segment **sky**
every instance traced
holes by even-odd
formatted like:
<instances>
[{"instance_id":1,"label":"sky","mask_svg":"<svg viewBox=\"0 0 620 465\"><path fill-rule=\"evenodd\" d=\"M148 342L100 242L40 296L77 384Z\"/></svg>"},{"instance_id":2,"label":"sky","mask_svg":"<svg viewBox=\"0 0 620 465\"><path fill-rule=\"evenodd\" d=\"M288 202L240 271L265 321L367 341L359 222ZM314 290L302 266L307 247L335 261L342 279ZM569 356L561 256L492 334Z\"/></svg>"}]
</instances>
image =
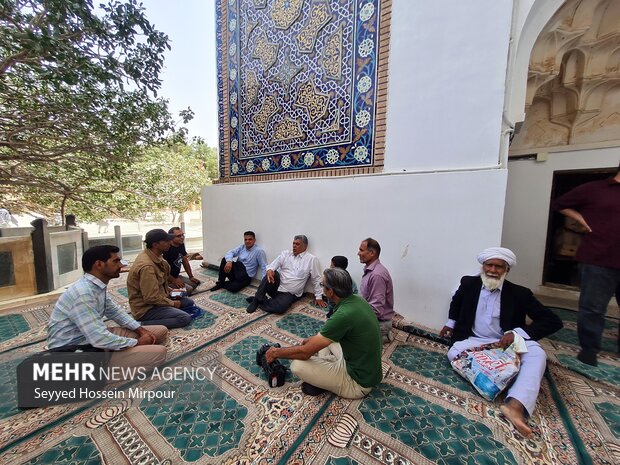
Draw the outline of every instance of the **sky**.
<instances>
[{"instance_id":1,"label":"sky","mask_svg":"<svg viewBox=\"0 0 620 465\"><path fill-rule=\"evenodd\" d=\"M215 20L215 0L142 0L148 20L158 30L168 35L171 48L165 55L164 71L159 75L163 82L159 95L169 100L169 108L173 114L178 116L178 111L191 107L195 114L194 119L186 125L190 137L201 136L209 146L217 147L218 141L217 116L217 86Z\"/></svg>"}]
</instances>

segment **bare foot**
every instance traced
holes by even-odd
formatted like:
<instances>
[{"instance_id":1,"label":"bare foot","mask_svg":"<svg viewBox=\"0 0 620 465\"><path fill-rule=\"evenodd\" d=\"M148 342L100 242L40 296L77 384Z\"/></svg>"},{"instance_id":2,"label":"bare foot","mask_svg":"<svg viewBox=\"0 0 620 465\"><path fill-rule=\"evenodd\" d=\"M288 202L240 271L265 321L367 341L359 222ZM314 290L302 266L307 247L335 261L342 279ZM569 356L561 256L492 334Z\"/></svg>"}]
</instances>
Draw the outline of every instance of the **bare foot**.
<instances>
[{"instance_id":1,"label":"bare foot","mask_svg":"<svg viewBox=\"0 0 620 465\"><path fill-rule=\"evenodd\" d=\"M524 413L524 406L517 400L511 397L507 402L500 406L500 410L504 416L508 419L522 436L527 439L532 439L534 436L533 430L528 426Z\"/></svg>"}]
</instances>

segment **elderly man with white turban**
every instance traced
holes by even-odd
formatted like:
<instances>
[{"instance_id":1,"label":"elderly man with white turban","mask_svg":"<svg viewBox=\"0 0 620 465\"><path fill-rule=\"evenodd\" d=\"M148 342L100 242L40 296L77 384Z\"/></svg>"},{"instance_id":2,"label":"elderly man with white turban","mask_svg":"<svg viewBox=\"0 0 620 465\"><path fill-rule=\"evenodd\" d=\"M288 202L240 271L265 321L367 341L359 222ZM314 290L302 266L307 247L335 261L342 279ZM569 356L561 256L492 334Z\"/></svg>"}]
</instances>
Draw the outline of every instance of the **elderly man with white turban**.
<instances>
[{"instance_id":1,"label":"elderly man with white turban","mask_svg":"<svg viewBox=\"0 0 620 465\"><path fill-rule=\"evenodd\" d=\"M439 334L443 337L451 337L453 344L448 353L448 359L452 360L463 350L485 344L499 342L502 347L507 347L514 341L514 332L525 339L528 351L521 356L521 369L507 393L505 402L500 408L504 415L525 438L533 437L533 432L525 418L533 413L542 378L546 367L546 353L536 341L553 333L562 328L562 322L557 316L535 299L530 290L505 280L510 268L516 264L516 258L513 252L506 248L494 247L486 249L478 255L478 260L482 267L480 275L463 277L450 305L448 321ZM528 325L526 321L527 315L531 321Z\"/></svg>"}]
</instances>

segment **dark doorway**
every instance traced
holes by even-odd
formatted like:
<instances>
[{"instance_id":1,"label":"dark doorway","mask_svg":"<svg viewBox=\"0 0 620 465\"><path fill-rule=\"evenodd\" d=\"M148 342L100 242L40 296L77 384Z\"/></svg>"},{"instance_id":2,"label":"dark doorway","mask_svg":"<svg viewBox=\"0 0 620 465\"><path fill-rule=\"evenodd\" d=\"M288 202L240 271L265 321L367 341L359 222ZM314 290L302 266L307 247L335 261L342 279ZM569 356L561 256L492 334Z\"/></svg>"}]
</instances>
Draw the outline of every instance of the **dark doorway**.
<instances>
[{"instance_id":1,"label":"dark doorway","mask_svg":"<svg viewBox=\"0 0 620 465\"><path fill-rule=\"evenodd\" d=\"M578 247L581 236L576 227L566 222L566 218L561 214L550 210L545 257L545 261L543 277L544 284L553 284L579 288L578 267L574 255ZM559 171L554 172L551 196L551 201L563 194L584 183L608 178L614 176L617 171L617 167L606 168L583 170Z\"/></svg>"}]
</instances>

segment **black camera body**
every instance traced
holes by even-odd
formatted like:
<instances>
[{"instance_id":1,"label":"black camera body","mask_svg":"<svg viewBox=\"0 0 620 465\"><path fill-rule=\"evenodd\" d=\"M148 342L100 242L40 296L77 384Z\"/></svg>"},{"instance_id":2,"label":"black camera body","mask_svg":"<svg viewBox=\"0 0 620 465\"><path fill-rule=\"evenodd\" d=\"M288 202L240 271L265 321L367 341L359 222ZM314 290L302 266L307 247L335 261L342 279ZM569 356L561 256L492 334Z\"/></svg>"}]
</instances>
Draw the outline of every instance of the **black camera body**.
<instances>
[{"instance_id":1,"label":"black camera body","mask_svg":"<svg viewBox=\"0 0 620 465\"><path fill-rule=\"evenodd\" d=\"M270 347L281 347L279 343L272 344L266 343L257 350L256 357L256 364L261 367L266 374L269 386L273 388L283 386L285 382L287 368L277 360L271 363L267 363L265 354Z\"/></svg>"}]
</instances>

